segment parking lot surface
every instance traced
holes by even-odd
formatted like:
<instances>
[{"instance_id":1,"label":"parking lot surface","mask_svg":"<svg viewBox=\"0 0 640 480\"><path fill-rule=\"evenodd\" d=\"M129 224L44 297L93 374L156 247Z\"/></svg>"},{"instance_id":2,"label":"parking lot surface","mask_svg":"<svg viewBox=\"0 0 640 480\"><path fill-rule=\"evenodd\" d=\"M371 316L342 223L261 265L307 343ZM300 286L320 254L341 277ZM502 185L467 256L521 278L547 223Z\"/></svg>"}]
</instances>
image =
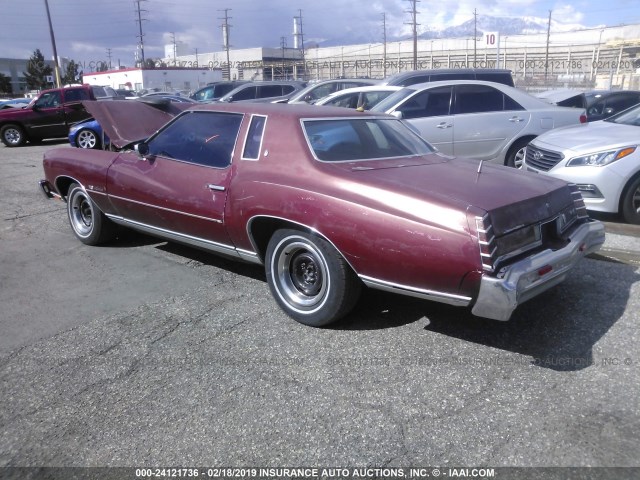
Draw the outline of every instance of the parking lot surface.
<instances>
[{"instance_id":1,"label":"parking lot surface","mask_svg":"<svg viewBox=\"0 0 640 480\"><path fill-rule=\"evenodd\" d=\"M639 340L640 278L638 239L633 230L612 232L601 255L583 260L565 283L518 308L511 321L502 323L473 317L467 310L372 291L366 292L351 316L327 329L302 327L282 313L269 293L263 270L130 232L123 232L118 240L103 247L85 247L71 234L63 202L45 199L38 189L43 151L66 143L47 143L15 149L0 148L0 466L459 466L640 466Z\"/></svg>"}]
</instances>

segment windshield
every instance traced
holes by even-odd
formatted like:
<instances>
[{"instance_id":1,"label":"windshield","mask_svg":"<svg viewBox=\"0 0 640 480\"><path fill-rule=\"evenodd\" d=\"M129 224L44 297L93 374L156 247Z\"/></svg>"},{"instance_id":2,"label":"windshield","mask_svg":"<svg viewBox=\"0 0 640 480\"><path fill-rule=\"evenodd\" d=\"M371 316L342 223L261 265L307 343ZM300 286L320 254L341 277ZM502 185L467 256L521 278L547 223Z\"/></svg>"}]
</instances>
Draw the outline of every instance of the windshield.
<instances>
[{"instance_id":1,"label":"windshield","mask_svg":"<svg viewBox=\"0 0 640 480\"><path fill-rule=\"evenodd\" d=\"M332 162L379 159L425 155L436 151L433 147L413 132L402 122L394 118L340 118L338 119L304 120L303 124L308 143L318 160Z\"/></svg>"},{"instance_id":2,"label":"windshield","mask_svg":"<svg viewBox=\"0 0 640 480\"><path fill-rule=\"evenodd\" d=\"M617 114L604 120L606 122L610 122L619 124L623 124L635 126L640 126L640 104Z\"/></svg>"},{"instance_id":3,"label":"windshield","mask_svg":"<svg viewBox=\"0 0 640 480\"><path fill-rule=\"evenodd\" d=\"M371 111L378 112L386 112L403 100L416 92L416 90L409 88L404 88L390 95L381 101L372 108L371 107Z\"/></svg>"}]
</instances>

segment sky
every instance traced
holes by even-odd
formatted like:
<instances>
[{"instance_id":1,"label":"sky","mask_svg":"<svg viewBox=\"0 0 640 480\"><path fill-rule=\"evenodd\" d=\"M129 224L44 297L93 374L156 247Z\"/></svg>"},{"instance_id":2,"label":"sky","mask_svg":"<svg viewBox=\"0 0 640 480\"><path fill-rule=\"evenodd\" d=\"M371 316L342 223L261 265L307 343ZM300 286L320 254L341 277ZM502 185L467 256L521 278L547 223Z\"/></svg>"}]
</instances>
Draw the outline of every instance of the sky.
<instances>
[{"instance_id":1,"label":"sky","mask_svg":"<svg viewBox=\"0 0 640 480\"><path fill-rule=\"evenodd\" d=\"M410 38L410 0L101 0L48 0L58 54L85 65L108 60L109 54L113 65L133 66L139 28L136 4L140 3L146 59L164 57L164 45L171 43L173 38L188 45L189 53L222 51L222 20L224 9L228 9L231 48L280 47L284 36L288 48L293 46L293 17L301 14L305 42L354 36L367 32L382 41L383 32L382 19L385 13L388 38ZM526 16L546 19L551 9L553 21L590 27L640 24L640 2L636 0L421 0L417 4L419 30L437 30L460 24L473 18L474 8L478 14L509 18ZM53 59L53 52L46 15L45 0L0 0L0 58L29 58L35 49L40 49L46 59Z\"/></svg>"}]
</instances>

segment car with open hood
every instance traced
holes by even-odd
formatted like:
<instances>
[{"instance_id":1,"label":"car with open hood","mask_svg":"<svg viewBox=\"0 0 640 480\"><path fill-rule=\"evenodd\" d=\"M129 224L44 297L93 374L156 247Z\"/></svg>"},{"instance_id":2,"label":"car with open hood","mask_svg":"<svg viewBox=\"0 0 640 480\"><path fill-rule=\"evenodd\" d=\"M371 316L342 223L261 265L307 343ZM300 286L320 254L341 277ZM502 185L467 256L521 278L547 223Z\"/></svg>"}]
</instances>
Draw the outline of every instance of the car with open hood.
<instances>
[{"instance_id":1,"label":"car with open hood","mask_svg":"<svg viewBox=\"0 0 640 480\"><path fill-rule=\"evenodd\" d=\"M112 240L117 225L263 266L275 301L291 317L306 325L323 326L345 316L354 308L363 286L470 308L474 315L507 321L518 305L562 281L582 257L598 249L605 239L602 223L588 219L578 188L560 180L500 166L443 155L396 117L335 107L240 103L191 105L158 129L163 111L134 101L85 102L87 110L99 121L114 144L125 147L121 152L59 148L45 152L43 163L45 177L39 184L45 195L65 200L72 232L83 244L94 245Z\"/></svg>"}]
</instances>

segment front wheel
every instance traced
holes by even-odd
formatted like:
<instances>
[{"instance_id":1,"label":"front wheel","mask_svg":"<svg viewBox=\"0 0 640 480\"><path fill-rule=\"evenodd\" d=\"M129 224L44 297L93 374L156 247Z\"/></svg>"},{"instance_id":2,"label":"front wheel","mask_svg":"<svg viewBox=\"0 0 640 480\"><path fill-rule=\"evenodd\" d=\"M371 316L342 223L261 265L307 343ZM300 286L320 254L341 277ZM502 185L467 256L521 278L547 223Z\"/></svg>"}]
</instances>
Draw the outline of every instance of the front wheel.
<instances>
[{"instance_id":1,"label":"front wheel","mask_svg":"<svg viewBox=\"0 0 640 480\"><path fill-rule=\"evenodd\" d=\"M3 143L8 147L16 147L24 145L26 140L24 130L18 125L13 124L9 124L4 126L0 130L0 138Z\"/></svg>"},{"instance_id":2,"label":"front wheel","mask_svg":"<svg viewBox=\"0 0 640 480\"><path fill-rule=\"evenodd\" d=\"M82 129L77 133L76 140L76 144L78 148L89 149L95 149L100 148L100 141L97 136L95 132L89 129Z\"/></svg>"},{"instance_id":3,"label":"front wheel","mask_svg":"<svg viewBox=\"0 0 640 480\"><path fill-rule=\"evenodd\" d=\"M281 308L295 320L306 325L318 327L326 325L339 319L351 311L360 296L361 283L353 271L341 255L326 241L320 237L299 231L286 229L277 231L270 240L267 248L265 265L267 280L272 293Z\"/></svg>"},{"instance_id":4,"label":"front wheel","mask_svg":"<svg viewBox=\"0 0 640 480\"><path fill-rule=\"evenodd\" d=\"M622 201L622 213L626 222L633 224L640 224L640 176L633 181L625 191Z\"/></svg>"},{"instance_id":5,"label":"front wheel","mask_svg":"<svg viewBox=\"0 0 640 480\"><path fill-rule=\"evenodd\" d=\"M67 209L69 221L75 236L83 243L87 245L97 245L112 239L115 234L115 226L98 208L81 186L76 183L72 183L69 188L67 198Z\"/></svg>"}]
</instances>

